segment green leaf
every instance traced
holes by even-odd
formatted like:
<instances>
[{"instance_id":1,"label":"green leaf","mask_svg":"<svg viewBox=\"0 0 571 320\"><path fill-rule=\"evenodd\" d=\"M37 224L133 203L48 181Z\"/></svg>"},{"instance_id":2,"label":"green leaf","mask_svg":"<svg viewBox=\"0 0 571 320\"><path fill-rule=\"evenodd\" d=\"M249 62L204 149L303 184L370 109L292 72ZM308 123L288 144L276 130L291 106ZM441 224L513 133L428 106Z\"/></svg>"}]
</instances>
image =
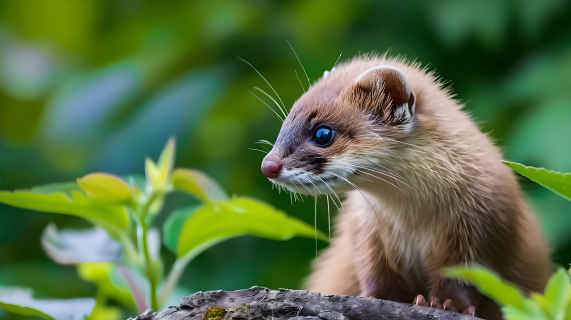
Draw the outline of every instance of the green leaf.
<instances>
[{"instance_id":1,"label":"green leaf","mask_svg":"<svg viewBox=\"0 0 571 320\"><path fill-rule=\"evenodd\" d=\"M518 309L512 306L506 305L502 306L501 308L504 314L505 319L510 320L552 320L545 313L539 304L534 303L534 301L525 298L524 303L524 309Z\"/></svg>"},{"instance_id":2,"label":"green leaf","mask_svg":"<svg viewBox=\"0 0 571 320\"><path fill-rule=\"evenodd\" d=\"M95 305L95 299L83 298L63 300L38 300L33 298L30 290L19 288L0 288L0 308L17 314L29 316L39 316L47 319L68 320L81 320L90 315Z\"/></svg>"},{"instance_id":3,"label":"green leaf","mask_svg":"<svg viewBox=\"0 0 571 320\"><path fill-rule=\"evenodd\" d=\"M162 177L166 177L172 170L174 162L176 143L175 137L171 137L167 143L158 160L157 165L161 173Z\"/></svg>"},{"instance_id":4,"label":"green leaf","mask_svg":"<svg viewBox=\"0 0 571 320\"><path fill-rule=\"evenodd\" d=\"M163 226L163 243L176 254L177 250L177 245L179 237L185 223L196 211L202 207L201 205L194 205L183 208L178 209L171 213L165 222Z\"/></svg>"},{"instance_id":5,"label":"green leaf","mask_svg":"<svg viewBox=\"0 0 571 320\"><path fill-rule=\"evenodd\" d=\"M544 314L552 314L549 301L547 300L545 296L534 292L530 293L531 300L531 304L538 306L542 310ZM529 312L526 309L527 313ZM529 302L528 305L530 305Z\"/></svg>"},{"instance_id":6,"label":"green leaf","mask_svg":"<svg viewBox=\"0 0 571 320\"><path fill-rule=\"evenodd\" d=\"M571 320L571 300L570 298L567 302L566 306L565 317L562 319L567 320Z\"/></svg>"},{"instance_id":7,"label":"green leaf","mask_svg":"<svg viewBox=\"0 0 571 320\"><path fill-rule=\"evenodd\" d=\"M285 240L295 236L311 238L316 236L323 241L328 241L328 236L302 221L288 216L282 211L254 199L242 197L236 197L227 202L210 202L197 211L192 217L187 220L182 229L178 243L177 250L179 257L190 259L206 249L220 242L236 236L247 235L252 235L275 240Z\"/></svg>"},{"instance_id":8,"label":"green leaf","mask_svg":"<svg viewBox=\"0 0 571 320\"><path fill-rule=\"evenodd\" d=\"M227 201L228 197L221 187L212 179L205 174L197 170L185 169L179 168L174 170L172 175L173 179L173 184L175 189L184 191L195 196L200 199L206 202L211 201Z\"/></svg>"},{"instance_id":9,"label":"green leaf","mask_svg":"<svg viewBox=\"0 0 571 320\"><path fill-rule=\"evenodd\" d=\"M49 315L36 309L30 307L26 307L13 304L9 304L2 302L0 302L0 308L13 313L22 315L27 316L38 316L43 318L56 320L58 319L55 319Z\"/></svg>"},{"instance_id":10,"label":"green leaf","mask_svg":"<svg viewBox=\"0 0 571 320\"><path fill-rule=\"evenodd\" d=\"M84 193L76 182L66 182L64 183L55 183L44 185L32 187L30 190L30 192L41 194L48 194L61 193L65 195L69 198L73 198L73 192L75 191Z\"/></svg>"},{"instance_id":11,"label":"green leaf","mask_svg":"<svg viewBox=\"0 0 571 320\"><path fill-rule=\"evenodd\" d=\"M99 320L103 319L108 320L123 320L121 308L115 306L107 305L105 301L97 300L95 307L92 313L86 320Z\"/></svg>"},{"instance_id":12,"label":"green leaf","mask_svg":"<svg viewBox=\"0 0 571 320\"><path fill-rule=\"evenodd\" d=\"M98 263L82 263L77 265L78 272L81 278L96 283L98 290L98 296L114 299L124 305L132 307L136 306L131 290L123 275L119 272L118 268L115 264L108 262L102 262ZM121 264L120 268L124 268L124 272L129 272L132 281L140 288L145 288L146 284L146 280L137 273L129 269L125 266Z\"/></svg>"},{"instance_id":13,"label":"green leaf","mask_svg":"<svg viewBox=\"0 0 571 320\"><path fill-rule=\"evenodd\" d=\"M56 224L50 223L43 232L41 238L42 247L49 257L58 263L63 264L75 264L89 262L114 262L118 263L124 261L124 255L122 246L111 238L107 232L100 228L95 228L83 230L72 230L66 229L58 231Z\"/></svg>"},{"instance_id":14,"label":"green leaf","mask_svg":"<svg viewBox=\"0 0 571 320\"><path fill-rule=\"evenodd\" d=\"M571 173L563 173L542 168L529 167L518 163L503 161L502 162L520 174L543 186L565 198L571 201Z\"/></svg>"},{"instance_id":15,"label":"green leaf","mask_svg":"<svg viewBox=\"0 0 571 320\"><path fill-rule=\"evenodd\" d=\"M548 311L552 319L557 320L561 320L564 318L569 301L571 297L571 282L568 274L566 270L560 267L551 277L547 284L545 291L545 299L548 304Z\"/></svg>"},{"instance_id":16,"label":"green leaf","mask_svg":"<svg viewBox=\"0 0 571 320\"><path fill-rule=\"evenodd\" d=\"M56 213L73 215L85 218L97 225L102 227L116 237L121 231L129 229L129 218L128 214L123 206L103 201L99 199L87 196L80 191L76 183L67 183L65 184L56 184L39 187L28 190L17 190L13 192L7 191L0 191L0 202L6 204L26 209Z\"/></svg>"},{"instance_id":17,"label":"green leaf","mask_svg":"<svg viewBox=\"0 0 571 320\"><path fill-rule=\"evenodd\" d=\"M175 145L176 143L174 138L170 138L167 144L161 154L158 162L156 165L151 159L146 159L145 166L147 181L148 183L153 189L158 190L164 189L167 185L169 177L171 173L174 161L175 153Z\"/></svg>"},{"instance_id":18,"label":"green leaf","mask_svg":"<svg viewBox=\"0 0 571 320\"><path fill-rule=\"evenodd\" d=\"M76 180L78 184L86 193L86 194L97 198L104 201L119 203L128 203L132 198L130 187L126 182L121 179L111 175L103 173L92 173Z\"/></svg>"},{"instance_id":19,"label":"green leaf","mask_svg":"<svg viewBox=\"0 0 571 320\"><path fill-rule=\"evenodd\" d=\"M454 267L446 270L446 277L459 278L476 286L480 292L493 299L501 305L511 306L522 311L524 308L524 297L520 290L515 286L504 281L501 278L491 271L482 267Z\"/></svg>"}]
</instances>

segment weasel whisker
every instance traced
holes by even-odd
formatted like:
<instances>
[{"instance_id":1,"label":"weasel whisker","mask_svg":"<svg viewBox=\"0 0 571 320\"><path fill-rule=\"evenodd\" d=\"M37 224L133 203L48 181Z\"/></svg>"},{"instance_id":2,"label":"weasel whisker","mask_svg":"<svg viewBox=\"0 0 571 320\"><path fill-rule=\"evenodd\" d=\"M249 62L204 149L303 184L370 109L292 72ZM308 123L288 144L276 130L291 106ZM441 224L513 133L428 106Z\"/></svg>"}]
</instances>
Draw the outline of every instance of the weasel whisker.
<instances>
[{"instance_id":1,"label":"weasel whisker","mask_svg":"<svg viewBox=\"0 0 571 320\"><path fill-rule=\"evenodd\" d=\"M268 94L260 88L258 87L254 87L254 89L258 90L263 93L273 101L278 107L284 116L284 117L288 117L287 116L285 112L285 106L282 110L282 108L273 97Z\"/></svg>"},{"instance_id":2,"label":"weasel whisker","mask_svg":"<svg viewBox=\"0 0 571 320\"><path fill-rule=\"evenodd\" d=\"M314 220L315 238L315 247L316 259L318 255L317 244L317 207L317 203L318 197L316 196L313 198L315 199L314 214Z\"/></svg>"},{"instance_id":3,"label":"weasel whisker","mask_svg":"<svg viewBox=\"0 0 571 320\"><path fill-rule=\"evenodd\" d=\"M292 46L287 39L285 39L288 44L292 50L297 59L301 66L306 76L309 86L310 88L311 86L311 85L309 77L308 77L306 72L298 56Z\"/></svg>"},{"instance_id":4,"label":"weasel whisker","mask_svg":"<svg viewBox=\"0 0 571 320\"><path fill-rule=\"evenodd\" d=\"M266 105L269 109L273 111L274 113L283 124L284 120L272 107L271 108L268 104L255 94L252 91L248 90L248 91L253 95L259 100Z\"/></svg>"},{"instance_id":5,"label":"weasel whisker","mask_svg":"<svg viewBox=\"0 0 571 320\"><path fill-rule=\"evenodd\" d=\"M313 175L322 181L322 182L332 193L337 199L338 200L341 207L342 209L342 203L337 194L322 178L317 175L312 173L312 175ZM338 210L341 210L339 206L338 207L334 200L332 198L332 202L333 201L335 206L336 206Z\"/></svg>"},{"instance_id":6,"label":"weasel whisker","mask_svg":"<svg viewBox=\"0 0 571 320\"><path fill-rule=\"evenodd\" d=\"M282 104L285 110L285 106L279 95L276 91L261 73L251 64L247 61L239 57L236 57L239 59L243 61L252 67L262 78L268 85L273 91L276 95Z\"/></svg>"},{"instance_id":7,"label":"weasel whisker","mask_svg":"<svg viewBox=\"0 0 571 320\"><path fill-rule=\"evenodd\" d=\"M326 194L327 205L328 215L328 232L329 240L331 243L331 218L330 211L329 200L329 196L330 195Z\"/></svg>"},{"instance_id":8,"label":"weasel whisker","mask_svg":"<svg viewBox=\"0 0 571 320\"><path fill-rule=\"evenodd\" d=\"M341 52L333 67L332 68L332 69L336 67L337 64L340 59L343 52Z\"/></svg>"},{"instance_id":9,"label":"weasel whisker","mask_svg":"<svg viewBox=\"0 0 571 320\"><path fill-rule=\"evenodd\" d=\"M372 169L366 168L356 165L353 166L356 168L361 168L359 169L354 169L356 170L373 177L380 179L383 179L373 174L369 173L363 170L369 170L377 173L382 174L399 182L402 183L411 189L418 192L418 191L407 183L395 177L385 173L379 171L375 171Z\"/></svg>"},{"instance_id":10,"label":"weasel whisker","mask_svg":"<svg viewBox=\"0 0 571 320\"><path fill-rule=\"evenodd\" d=\"M402 180L408 183L408 181L398 174L393 171L388 170L383 167L384 166L378 165L374 165L380 167L380 169L378 168L368 166L364 165L353 165L356 167L372 171L373 172L379 173L395 179L397 178Z\"/></svg>"},{"instance_id":11,"label":"weasel whisker","mask_svg":"<svg viewBox=\"0 0 571 320\"><path fill-rule=\"evenodd\" d=\"M305 184L301 181L298 182L309 192L307 193L311 193L311 192ZM301 194L297 194L299 195L299 199L303 202L304 202L303 198ZM290 182L291 181L297 186L294 181L290 178Z\"/></svg>"},{"instance_id":12,"label":"weasel whisker","mask_svg":"<svg viewBox=\"0 0 571 320\"><path fill-rule=\"evenodd\" d=\"M299 82L301 87L303 88L301 89L305 92L303 93L306 93L306 91L297 73L297 70L294 69L294 71Z\"/></svg>"},{"instance_id":13,"label":"weasel whisker","mask_svg":"<svg viewBox=\"0 0 571 320\"><path fill-rule=\"evenodd\" d=\"M382 137L378 134L373 132L371 132L375 137L382 140L386 140L390 141L404 144L410 146L418 148L427 152L431 153L435 155L439 155L425 148L418 146L414 144L396 140L384 137Z\"/></svg>"},{"instance_id":14,"label":"weasel whisker","mask_svg":"<svg viewBox=\"0 0 571 320\"><path fill-rule=\"evenodd\" d=\"M362 178L364 180L369 182L373 182L373 181L367 178L366 178L359 172L362 172L356 169L354 170L357 170L353 173L355 174Z\"/></svg>"},{"instance_id":15,"label":"weasel whisker","mask_svg":"<svg viewBox=\"0 0 571 320\"><path fill-rule=\"evenodd\" d=\"M266 140L259 140L256 142L254 143L262 144L266 144L271 146L275 145L274 144Z\"/></svg>"},{"instance_id":16,"label":"weasel whisker","mask_svg":"<svg viewBox=\"0 0 571 320\"><path fill-rule=\"evenodd\" d=\"M266 151L258 149L252 148L247 148L250 150L262 152L262 153L266 154L270 151Z\"/></svg>"},{"instance_id":17,"label":"weasel whisker","mask_svg":"<svg viewBox=\"0 0 571 320\"><path fill-rule=\"evenodd\" d=\"M403 193L407 199L409 199L408 195L400 188L394 184L382 178L379 177L375 177L391 185ZM362 171L360 172L367 173L363 171ZM344 179L347 181L349 180ZM354 169L357 170L359 169ZM371 175L370 173L369 175Z\"/></svg>"},{"instance_id":18,"label":"weasel whisker","mask_svg":"<svg viewBox=\"0 0 571 320\"><path fill-rule=\"evenodd\" d=\"M356 185L350 182L349 180L342 176L334 173L333 172L329 172L332 174L337 176L345 181L355 188L367 202L369 205L377 221L379 226L381 226L381 224L378 216L372 205L365 195L363 193L361 188L360 188Z\"/></svg>"},{"instance_id":19,"label":"weasel whisker","mask_svg":"<svg viewBox=\"0 0 571 320\"><path fill-rule=\"evenodd\" d=\"M449 169L452 172L460 171L460 172L464 173L462 168L458 165L451 162L449 158L447 158L444 154L440 154L414 144L401 141L384 137L382 137L375 133L371 133L374 135L379 139L384 140L395 142L414 147L422 150L428 153L433 155L437 158L442 160L446 163L445 164Z\"/></svg>"},{"instance_id":20,"label":"weasel whisker","mask_svg":"<svg viewBox=\"0 0 571 320\"><path fill-rule=\"evenodd\" d=\"M291 184L295 184L293 185L297 187L296 188L298 187L294 180L292 178L288 178L289 181L293 183ZM297 201L297 193L292 191L292 192L294 195L295 200Z\"/></svg>"},{"instance_id":21,"label":"weasel whisker","mask_svg":"<svg viewBox=\"0 0 571 320\"><path fill-rule=\"evenodd\" d=\"M312 180L308 178L308 180L314 187L317 193L317 195L320 195L322 193L319 189L313 182Z\"/></svg>"}]
</instances>

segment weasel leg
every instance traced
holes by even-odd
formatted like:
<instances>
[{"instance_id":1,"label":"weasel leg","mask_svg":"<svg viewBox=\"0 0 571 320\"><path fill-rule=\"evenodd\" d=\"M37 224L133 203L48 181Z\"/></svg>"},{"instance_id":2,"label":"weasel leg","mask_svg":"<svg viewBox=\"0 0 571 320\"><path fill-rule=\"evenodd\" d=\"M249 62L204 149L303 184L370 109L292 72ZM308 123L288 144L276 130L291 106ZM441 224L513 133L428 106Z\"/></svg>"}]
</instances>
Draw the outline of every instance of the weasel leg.
<instances>
[{"instance_id":1,"label":"weasel leg","mask_svg":"<svg viewBox=\"0 0 571 320\"><path fill-rule=\"evenodd\" d=\"M324 295L359 295L358 281L355 274L355 269L352 242L348 228L350 228L350 224L346 215L341 215L336 236L332 239L330 247L314 262L314 271L308 279L306 286L310 291L319 292Z\"/></svg>"}]
</instances>

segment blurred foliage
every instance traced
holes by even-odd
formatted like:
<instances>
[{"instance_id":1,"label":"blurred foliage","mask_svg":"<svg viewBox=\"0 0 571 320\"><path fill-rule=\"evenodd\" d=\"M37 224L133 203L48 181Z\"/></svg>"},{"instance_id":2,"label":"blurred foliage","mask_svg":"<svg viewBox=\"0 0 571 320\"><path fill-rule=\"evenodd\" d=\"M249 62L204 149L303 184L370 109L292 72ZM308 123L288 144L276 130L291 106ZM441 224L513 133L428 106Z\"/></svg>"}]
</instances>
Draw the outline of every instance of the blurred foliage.
<instances>
[{"instance_id":1,"label":"blurred foliage","mask_svg":"<svg viewBox=\"0 0 571 320\"><path fill-rule=\"evenodd\" d=\"M536 293L531 293L529 296L523 293L518 287L503 280L492 271L483 267L476 266L474 267L451 268L446 272L447 276L459 278L465 281L473 284L483 293L498 303L501 307L505 317L508 320L567 320L571 319L571 283L568 272L564 268L559 268L551 277L546 286L544 294Z\"/></svg>"},{"instance_id":2,"label":"blurred foliage","mask_svg":"<svg viewBox=\"0 0 571 320\"><path fill-rule=\"evenodd\" d=\"M19 288L2 288L0 291L0 308L15 314L38 317L51 320L83 320L90 315L95 305L95 300L88 298L83 298L60 300L55 299L43 300L33 298L31 290Z\"/></svg>"},{"instance_id":3,"label":"blurred foliage","mask_svg":"<svg viewBox=\"0 0 571 320\"><path fill-rule=\"evenodd\" d=\"M507 320L571 320L571 281L569 275L571 268L567 271L561 267L550 277L543 294L535 292L524 293L515 285L507 282L493 271L481 266L471 266L469 267L454 267L446 270L446 276L458 278L476 286L478 290L499 304ZM507 166L566 199L571 201L571 173L563 173L545 169L526 166L518 163L503 161Z\"/></svg>"},{"instance_id":4,"label":"blurred foliage","mask_svg":"<svg viewBox=\"0 0 571 320\"><path fill-rule=\"evenodd\" d=\"M135 176L129 176L127 181L109 174L101 173L91 173L73 182L50 184L26 190L0 191L0 203L22 208L81 217L87 219L97 227L90 229L58 231L56 226L50 223L41 236L42 246L48 256L57 263L76 265L82 278L96 283L98 288L97 299L35 300L29 290L0 290L0 308L21 315L35 315L50 319L66 320L99 319L120 319L120 312L109 304L108 297L122 303L125 307L133 307L134 301L139 312L132 310L133 317L149 309L160 311L179 284L179 280L189 262L205 250L223 241L240 236L249 235L276 240L286 240L297 236L328 241L328 237L310 225L298 219L287 216L284 212L252 198L236 197L229 198L216 182L200 171L180 168L173 171L175 152L175 140L171 138L162 152L157 163L148 158L145 162L145 185ZM164 244L176 254L176 261L167 273L164 269L164 262L160 254L161 237L154 219L163 209L166 194L180 191L201 202L173 211L162 227Z\"/></svg>"},{"instance_id":5,"label":"blurred foliage","mask_svg":"<svg viewBox=\"0 0 571 320\"><path fill-rule=\"evenodd\" d=\"M248 194L272 204L305 221L313 223L313 201L290 203L289 195L279 194L259 171L262 153L249 150L257 139L275 140L280 124L273 113L247 91L254 87L266 88L262 79L236 55L253 64L271 83L288 106L303 93L293 71L302 72L285 39L291 43L312 80L331 68L342 51L341 61L367 51L386 52L418 60L445 79L485 131L502 146L507 160L571 172L571 148L567 147L571 136L571 26L568 22L571 4L565 0L367 1L173 1L93 0L9 0L0 2L0 189L15 189L71 180L97 170L121 176L144 170L141 158L158 155L168 136L177 136L179 145L178 166L198 168L217 180L230 193ZM254 286L301 288L316 250L312 239L298 239L282 242L245 237L218 245L198 256L189 266L181 282L190 291L218 289L232 290ZM55 265L43 254L38 236L51 220L61 228L89 227L85 221L72 217L37 213L0 205L0 285L19 285L36 288L37 295L62 299L96 294L96 286L80 278L75 268ZM522 180L523 186L553 247L556 261L566 266L571 260L571 244L569 203L539 186ZM186 200L175 194L167 196L166 206L156 219L158 224ZM322 198L318 206L318 228L327 231L327 210ZM165 255L167 269L173 262L171 255Z\"/></svg>"}]
</instances>

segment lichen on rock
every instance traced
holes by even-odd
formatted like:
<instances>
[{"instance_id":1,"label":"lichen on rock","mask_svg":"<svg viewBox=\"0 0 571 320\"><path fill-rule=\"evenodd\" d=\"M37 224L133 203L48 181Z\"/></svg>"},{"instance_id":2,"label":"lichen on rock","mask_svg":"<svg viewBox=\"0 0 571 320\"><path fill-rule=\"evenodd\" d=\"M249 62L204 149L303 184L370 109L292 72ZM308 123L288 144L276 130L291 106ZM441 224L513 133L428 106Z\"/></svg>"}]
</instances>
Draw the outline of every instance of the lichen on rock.
<instances>
[{"instance_id":1,"label":"lichen on rock","mask_svg":"<svg viewBox=\"0 0 571 320\"><path fill-rule=\"evenodd\" d=\"M206 311L204 316L204 320L222 320L226 314L226 310L224 308L215 306L213 307L212 307Z\"/></svg>"}]
</instances>

